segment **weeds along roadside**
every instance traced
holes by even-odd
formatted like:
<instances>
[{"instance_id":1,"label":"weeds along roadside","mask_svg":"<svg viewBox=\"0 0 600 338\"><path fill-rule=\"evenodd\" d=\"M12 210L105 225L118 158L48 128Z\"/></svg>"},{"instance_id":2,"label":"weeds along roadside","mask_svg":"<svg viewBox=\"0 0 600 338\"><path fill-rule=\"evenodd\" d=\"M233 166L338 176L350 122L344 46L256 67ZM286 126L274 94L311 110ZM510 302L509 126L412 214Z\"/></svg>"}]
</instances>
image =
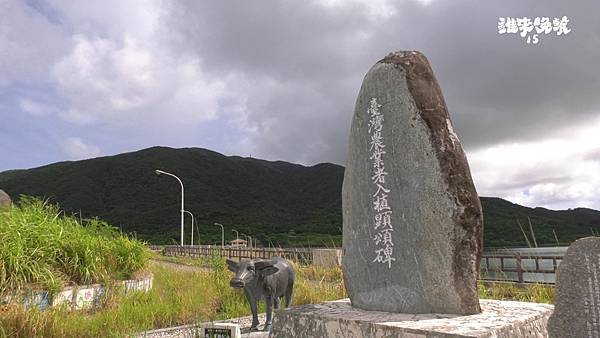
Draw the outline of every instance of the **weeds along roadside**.
<instances>
[{"instance_id":1,"label":"weeds along roadside","mask_svg":"<svg viewBox=\"0 0 600 338\"><path fill-rule=\"evenodd\" d=\"M0 311L0 335L14 337L98 337L125 336L152 329L192 323L198 320L209 320L215 318L215 309L218 305L221 296L218 288L219 280L217 275L212 276L202 271L179 271L153 264L149 268L154 275L154 287L148 292L130 292L125 294L122 290L109 293L102 301L102 307L91 310L70 311L64 308L52 308L42 311L35 309L25 309L20 306L4 306Z\"/></svg>"},{"instance_id":2,"label":"weeds along roadside","mask_svg":"<svg viewBox=\"0 0 600 338\"><path fill-rule=\"evenodd\" d=\"M3 307L0 311L0 335L15 337L78 337L125 336L152 329L216 320L234 318L250 315L250 309L241 290L233 289L228 285L232 274L226 270L224 258L208 258L209 269L183 270L159 264L150 264L149 269L154 273L154 287L149 293L113 293L103 300L103 307L97 310L85 311L69 311L60 308L40 311L34 309L26 310L19 306ZM341 285L341 273L319 268L305 267L298 267L298 278L295 286L293 303L297 305L344 298L346 293ZM330 274L332 279L339 282L328 282ZM264 312L264 303L261 308Z\"/></svg>"},{"instance_id":3,"label":"weeds along roadside","mask_svg":"<svg viewBox=\"0 0 600 338\"><path fill-rule=\"evenodd\" d=\"M58 207L36 198L21 196L20 205L0 209L0 294L11 292L18 292L25 289L43 289L55 292L65 285L76 284L80 285L106 282L113 279L126 279L143 270L149 260L149 251L144 243L121 234L117 229L98 219L79 220L71 216L66 216L60 212Z\"/></svg>"},{"instance_id":4,"label":"weeds along roadside","mask_svg":"<svg viewBox=\"0 0 600 338\"><path fill-rule=\"evenodd\" d=\"M95 311L81 312L71 312L58 309L42 312L33 310L5 309L0 313L0 326L4 335L23 337L35 336L54 337L70 337L125 336L152 329L223 319L234 318L251 314L249 307L241 291L229 287L231 273L226 270L223 259L214 257L212 266L208 269L180 270L158 264L151 264L150 269L154 274L154 288L148 293L134 293L106 299L104 308ZM293 302L297 305L322 302L346 297L340 269L295 265L297 276ZM526 296L514 285L494 284L486 290L480 284L480 297L486 298L545 301L534 292ZM550 288L544 285L539 288Z\"/></svg>"}]
</instances>

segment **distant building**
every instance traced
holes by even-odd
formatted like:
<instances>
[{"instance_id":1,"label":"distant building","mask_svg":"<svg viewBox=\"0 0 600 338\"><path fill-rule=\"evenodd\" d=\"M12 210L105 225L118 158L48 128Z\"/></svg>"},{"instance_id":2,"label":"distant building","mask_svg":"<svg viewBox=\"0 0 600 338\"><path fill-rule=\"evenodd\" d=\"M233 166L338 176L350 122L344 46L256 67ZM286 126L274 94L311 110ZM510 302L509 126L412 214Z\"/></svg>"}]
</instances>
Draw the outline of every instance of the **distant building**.
<instances>
[{"instance_id":1,"label":"distant building","mask_svg":"<svg viewBox=\"0 0 600 338\"><path fill-rule=\"evenodd\" d=\"M247 247L247 241L242 239L236 239L229 242L230 246L235 247Z\"/></svg>"}]
</instances>

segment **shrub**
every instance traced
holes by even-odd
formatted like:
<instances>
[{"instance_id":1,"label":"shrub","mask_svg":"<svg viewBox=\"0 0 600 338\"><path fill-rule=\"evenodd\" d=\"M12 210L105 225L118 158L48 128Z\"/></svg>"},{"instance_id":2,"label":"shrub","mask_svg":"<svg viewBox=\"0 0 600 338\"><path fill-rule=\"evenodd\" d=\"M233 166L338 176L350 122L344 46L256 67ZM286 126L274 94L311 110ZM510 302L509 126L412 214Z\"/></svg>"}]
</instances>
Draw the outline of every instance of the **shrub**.
<instances>
[{"instance_id":1,"label":"shrub","mask_svg":"<svg viewBox=\"0 0 600 338\"><path fill-rule=\"evenodd\" d=\"M22 196L20 202L20 206L0 209L0 294L10 290L17 290L42 287L54 292L67 283L86 284L101 282L115 278L121 279L130 277L134 272L144 268L149 258L149 253L144 243L127 237L105 222L96 219L88 220L81 220L61 214L58 207L36 198Z\"/></svg>"}]
</instances>

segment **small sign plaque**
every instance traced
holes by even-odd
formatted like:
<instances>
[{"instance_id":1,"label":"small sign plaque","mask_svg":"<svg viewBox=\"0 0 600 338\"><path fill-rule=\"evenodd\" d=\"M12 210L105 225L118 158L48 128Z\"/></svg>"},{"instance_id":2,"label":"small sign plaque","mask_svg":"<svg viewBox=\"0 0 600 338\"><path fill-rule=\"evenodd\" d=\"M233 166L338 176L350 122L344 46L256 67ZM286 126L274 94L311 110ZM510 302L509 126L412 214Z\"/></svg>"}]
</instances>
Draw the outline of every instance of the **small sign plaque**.
<instances>
[{"instance_id":1,"label":"small sign plaque","mask_svg":"<svg viewBox=\"0 0 600 338\"><path fill-rule=\"evenodd\" d=\"M213 323L211 324L206 324L202 326L202 332L201 337L206 338L241 338L241 332L240 328L238 324L230 323Z\"/></svg>"},{"instance_id":2,"label":"small sign plaque","mask_svg":"<svg viewBox=\"0 0 600 338\"><path fill-rule=\"evenodd\" d=\"M204 331L204 338L232 338L232 329L230 328L222 329L224 328L205 328Z\"/></svg>"}]
</instances>

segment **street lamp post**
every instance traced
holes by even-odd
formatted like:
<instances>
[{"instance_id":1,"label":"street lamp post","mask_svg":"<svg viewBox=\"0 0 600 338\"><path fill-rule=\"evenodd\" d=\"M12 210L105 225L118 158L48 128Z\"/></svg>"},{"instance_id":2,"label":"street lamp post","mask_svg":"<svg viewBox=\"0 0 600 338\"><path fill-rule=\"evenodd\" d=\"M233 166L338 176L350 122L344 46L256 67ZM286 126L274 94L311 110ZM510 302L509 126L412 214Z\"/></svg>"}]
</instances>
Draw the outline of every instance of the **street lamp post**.
<instances>
[{"instance_id":1,"label":"street lamp post","mask_svg":"<svg viewBox=\"0 0 600 338\"><path fill-rule=\"evenodd\" d=\"M235 232L236 234L236 246L239 245L239 232L237 230L233 229L232 228L232 232Z\"/></svg>"},{"instance_id":2,"label":"street lamp post","mask_svg":"<svg viewBox=\"0 0 600 338\"><path fill-rule=\"evenodd\" d=\"M190 212L186 210L183 211L191 216L191 246L193 246L193 240L194 238L193 233L194 219L194 215Z\"/></svg>"},{"instance_id":3,"label":"street lamp post","mask_svg":"<svg viewBox=\"0 0 600 338\"><path fill-rule=\"evenodd\" d=\"M243 233L241 234L246 237L249 244L249 248L252 249L252 237Z\"/></svg>"},{"instance_id":4,"label":"street lamp post","mask_svg":"<svg viewBox=\"0 0 600 338\"><path fill-rule=\"evenodd\" d=\"M182 182L176 175L160 170L155 170L155 173L158 175L164 174L172 177L176 179L177 179L181 186L181 245L183 248L184 244L184 193L184 187Z\"/></svg>"},{"instance_id":5,"label":"street lamp post","mask_svg":"<svg viewBox=\"0 0 600 338\"><path fill-rule=\"evenodd\" d=\"M222 231L222 250L224 247L224 226L222 224L218 223L214 223L214 225L217 225L221 227Z\"/></svg>"},{"instance_id":6,"label":"street lamp post","mask_svg":"<svg viewBox=\"0 0 600 338\"><path fill-rule=\"evenodd\" d=\"M199 246L201 246L200 235L199 228L197 222L197 220L195 220L195 224L197 233L197 241Z\"/></svg>"},{"instance_id":7,"label":"street lamp post","mask_svg":"<svg viewBox=\"0 0 600 338\"><path fill-rule=\"evenodd\" d=\"M266 235L263 236L269 241L269 247L270 249L272 245L274 248L274 245L271 240L271 238Z\"/></svg>"}]
</instances>

